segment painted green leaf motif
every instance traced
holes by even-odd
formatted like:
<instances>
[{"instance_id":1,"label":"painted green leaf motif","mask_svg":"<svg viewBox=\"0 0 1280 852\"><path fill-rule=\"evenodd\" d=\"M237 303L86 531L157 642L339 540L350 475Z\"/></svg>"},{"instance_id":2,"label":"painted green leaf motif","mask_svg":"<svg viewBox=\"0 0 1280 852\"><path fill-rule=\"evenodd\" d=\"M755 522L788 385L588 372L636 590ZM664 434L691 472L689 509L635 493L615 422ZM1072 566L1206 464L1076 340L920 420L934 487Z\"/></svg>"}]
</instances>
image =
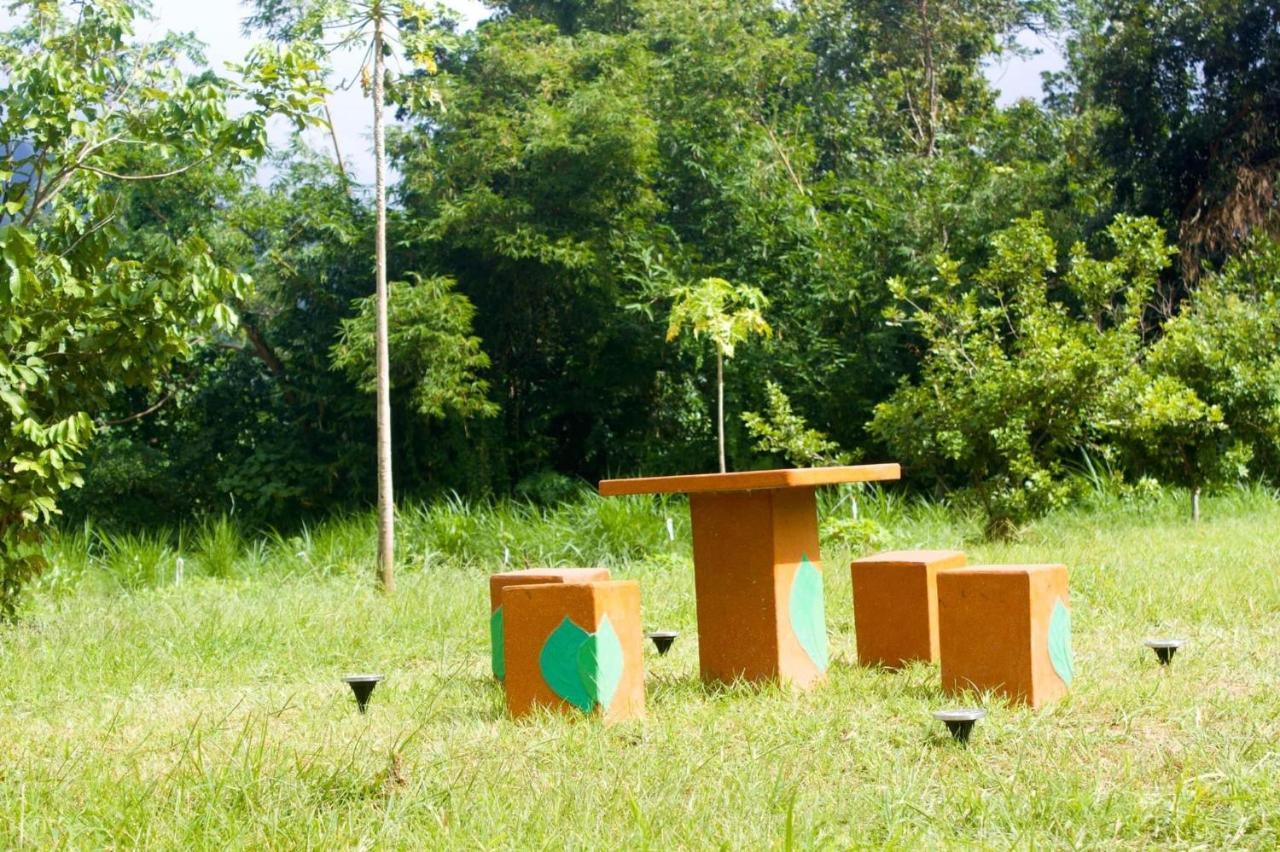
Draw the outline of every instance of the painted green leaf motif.
<instances>
[{"instance_id":1,"label":"painted green leaf motif","mask_svg":"<svg viewBox=\"0 0 1280 852\"><path fill-rule=\"evenodd\" d=\"M579 670L579 655L585 643L593 644L589 634L566 617L547 639L540 653L539 662L542 677L556 695L585 712L591 712L596 699L584 683Z\"/></svg>"},{"instance_id":2,"label":"painted green leaf motif","mask_svg":"<svg viewBox=\"0 0 1280 852\"><path fill-rule=\"evenodd\" d=\"M819 671L826 672L828 663L822 574L806 556L802 556L801 562L794 577L790 591L789 614L793 631L801 646Z\"/></svg>"},{"instance_id":3,"label":"painted green leaf motif","mask_svg":"<svg viewBox=\"0 0 1280 852\"><path fill-rule=\"evenodd\" d=\"M1048 651L1053 668L1065 684L1070 685L1073 677L1073 656L1071 636L1071 620L1069 611L1060 598L1055 604L1051 617L1048 630Z\"/></svg>"},{"instance_id":4,"label":"painted green leaf motif","mask_svg":"<svg viewBox=\"0 0 1280 852\"><path fill-rule=\"evenodd\" d=\"M492 614L490 622L491 654L492 671L495 678L499 680L505 680L504 616L503 609L500 605Z\"/></svg>"},{"instance_id":5,"label":"painted green leaf motif","mask_svg":"<svg viewBox=\"0 0 1280 852\"><path fill-rule=\"evenodd\" d=\"M578 665L580 674L589 694L593 695L604 710L608 710L616 693L622 677L624 665L621 643L607 615L604 615L592 640L583 644L579 652Z\"/></svg>"}]
</instances>

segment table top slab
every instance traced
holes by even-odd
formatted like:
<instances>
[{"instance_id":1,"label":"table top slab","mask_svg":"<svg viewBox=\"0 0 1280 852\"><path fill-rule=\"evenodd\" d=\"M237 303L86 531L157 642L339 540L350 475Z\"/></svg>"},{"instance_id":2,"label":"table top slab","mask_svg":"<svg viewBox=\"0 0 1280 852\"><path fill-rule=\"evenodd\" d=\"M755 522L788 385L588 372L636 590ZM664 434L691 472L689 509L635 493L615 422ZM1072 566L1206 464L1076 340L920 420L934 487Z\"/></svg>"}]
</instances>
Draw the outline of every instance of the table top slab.
<instances>
[{"instance_id":1,"label":"table top slab","mask_svg":"<svg viewBox=\"0 0 1280 852\"><path fill-rule=\"evenodd\" d=\"M602 480L599 484L599 493L603 496L615 496L637 494L727 492L781 489L796 487L811 487L844 483L899 480L901 476L900 464L892 463L864 465L785 469Z\"/></svg>"}]
</instances>

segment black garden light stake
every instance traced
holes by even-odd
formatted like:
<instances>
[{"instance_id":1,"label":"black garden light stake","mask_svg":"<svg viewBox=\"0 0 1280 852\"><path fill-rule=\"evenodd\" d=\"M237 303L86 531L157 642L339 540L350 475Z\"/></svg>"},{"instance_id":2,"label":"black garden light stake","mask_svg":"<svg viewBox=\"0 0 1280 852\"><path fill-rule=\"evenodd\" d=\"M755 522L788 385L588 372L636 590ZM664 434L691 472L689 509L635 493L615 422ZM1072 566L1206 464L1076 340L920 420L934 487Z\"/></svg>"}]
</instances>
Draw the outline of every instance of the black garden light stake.
<instances>
[{"instance_id":1,"label":"black garden light stake","mask_svg":"<svg viewBox=\"0 0 1280 852\"><path fill-rule=\"evenodd\" d=\"M350 674L341 679L350 686L354 694L360 712L365 713L372 693L376 685L384 679L384 674Z\"/></svg>"},{"instance_id":2,"label":"black garden light stake","mask_svg":"<svg viewBox=\"0 0 1280 852\"><path fill-rule=\"evenodd\" d=\"M1177 638L1156 638L1147 640L1143 643L1153 650L1162 666L1167 666L1171 661L1176 651L1186 644L1186 640Z\"/></svg>"},{"instance_id":3,"label":"black garden light stake","mask_svg":"<svg viewBox=\"0 0 1280 852\"><path fill-rule=\"evenodd\" d=\"M953 739L963 744L967 744L975 722L986 716L986 711L979 708L959 708L937 711L933 714L935 718L945 723Z\"/></svg>"},{"instance_id":4,"label":"black garden light stake","mask_svg":"<svg viewBox=\"0 0 1280 852\"><path fill-rule=\"evenodd\" d=\"M673 631L655 631L647 634L660 655L665 655L669 650L680 633Z\"/></svg>"}]
</instances>

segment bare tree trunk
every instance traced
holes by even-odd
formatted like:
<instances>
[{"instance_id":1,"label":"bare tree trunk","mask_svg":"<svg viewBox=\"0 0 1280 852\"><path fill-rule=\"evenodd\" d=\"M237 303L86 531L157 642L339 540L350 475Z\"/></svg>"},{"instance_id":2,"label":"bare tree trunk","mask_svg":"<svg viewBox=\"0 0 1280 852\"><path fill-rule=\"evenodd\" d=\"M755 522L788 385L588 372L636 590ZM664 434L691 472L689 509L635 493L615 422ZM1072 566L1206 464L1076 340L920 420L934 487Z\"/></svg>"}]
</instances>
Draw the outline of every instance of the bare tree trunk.
<instances>
[{"instance_id":1,"label":"bare tree trunk","mask_svg":"<svg viewBox=\"0 0 1280 852\"><path fill-rule=\"evenodd\" d=\"M390 593L395 590L394 567L394 513L391 444L391 421L389 375L387 260L386 253L386 171L383 109L385 64L382 9L376 5L373 10L374 27L373 44L374 69L373 80L376 226L376 373L378 509L379 530L378 553L378 582L383 592Z\"/></svg>"},{"instance_id":2,"label":"bare tree trunk","mask_svg":"<svg viewBox=\"0 0 1280 852\"><path fill-rule=\"evenodd\" d=\"M719 463L720 473L727 472L725 449L724 388L723 354L717 351L717 413L718 433Z\"/></svg>"},{"instance_id":3,"label":"bare tree trunk","mask_svg":"<svg viewBox=\"0 0 1280 852\"><path fill-rule=\"evenodd\" d=\"M939 111L939 99L937 73L934 56L934 38L933 25L929 17L929 0L923 0L919 7L925 48L924 63L927 104L926 123L925 156L931 158L935 155L938 131Z\"/></svg>"},{"instance_id":4,"label":"bare tree trunk","mask_svg":"<svg viewBox=\"0 0 1280 852\"><path fill-rule=\"evenodd\" d=\"M1196 486L1191 489L1191 513L1193 523L1197 523L1201 520L1200 503L1200 499L1201 491L1200 487Z\"/></svg>"},{"instance_id":5,"label":"bare tree trunk","mask_svg":"<svg viewBox=\"0 0 1280 852\"><path fill-rule=\"evenodd\" d=\"M352 190L343 159L327 96L323 101L326 124L329 132L335 158L335 162L344 185L350 195Z\"/></svg>"}]
</instances>

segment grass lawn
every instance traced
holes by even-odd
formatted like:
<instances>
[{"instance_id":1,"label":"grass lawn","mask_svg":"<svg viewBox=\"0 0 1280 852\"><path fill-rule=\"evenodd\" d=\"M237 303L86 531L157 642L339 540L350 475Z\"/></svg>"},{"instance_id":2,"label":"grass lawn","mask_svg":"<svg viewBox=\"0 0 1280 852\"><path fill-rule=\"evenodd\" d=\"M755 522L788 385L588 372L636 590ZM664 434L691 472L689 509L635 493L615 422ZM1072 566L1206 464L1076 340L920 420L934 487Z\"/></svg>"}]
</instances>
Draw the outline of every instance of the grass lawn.
<instances>
[{"instance_id":1,"label":"grass lawn","mask_svg":"<svg viewBox=\"0 0 1280 852\"><path fill-rule=\"evenodd\" d=\"M217 524L182 540L64 536L52 572L17 626L0 630L0 846L7 848L137 846L234 849L270 847L727 848L891 846L1280 847L1280 505L1258 491L1205 499L1206 520L1192 527L1176 496L1062 512L1041 521L1017 544L977 543L973 525L938 508L875 500L866 511L882 525L876 547L964 547L974 561L1063 561L1071 570L1076 679L1072 695L1039 713L991 702L968 750L955 746L929 712L946 704L931 666L893 673L856 667L847 559L860 550L836 541L824 549L832 669L827 684L806 695L749 686L709 692L699 682L687 524L678 502L586 500L557 512L448 506L404 511L400 592L388 601L371 590L374 525L369 517L336 520L304 535L241 542L232 528ZM510 560L599 564L641 581L646 625L683 631L668 657L647 649L648 719L611 728L549 715L516 724L505 717L501 689L488 677L487 574ZM385 671L367 716L358 715L340 675L351 670ZM1160 670L1142 639L1173 632L1191 640L1169 670ZM676 541L667 540L667 515L676 518ZM184 581L174 583L178 555L183 554Z\"/></svg>"}]
</instances>

